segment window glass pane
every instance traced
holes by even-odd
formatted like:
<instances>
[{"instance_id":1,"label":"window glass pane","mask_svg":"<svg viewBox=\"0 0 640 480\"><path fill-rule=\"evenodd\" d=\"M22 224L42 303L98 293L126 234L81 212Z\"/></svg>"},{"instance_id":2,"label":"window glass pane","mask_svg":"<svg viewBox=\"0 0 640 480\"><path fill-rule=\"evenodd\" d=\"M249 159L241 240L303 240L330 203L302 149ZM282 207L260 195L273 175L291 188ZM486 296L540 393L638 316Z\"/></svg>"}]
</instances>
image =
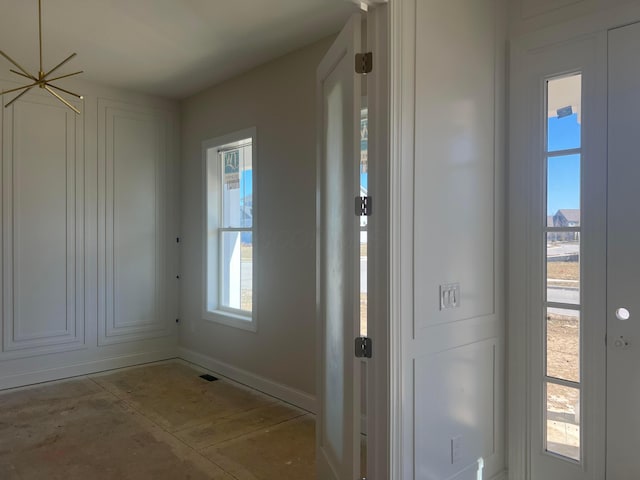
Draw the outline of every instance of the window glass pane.
<instances>
[{"instance_id":1,"label":"window glass pane","mask_svg":"<svg viewBox=\"0 0 640 480\"><path fill-rule=\"evenodd\" d=\"M360 235L360 334L366 337L368 332L367 321L367 310L368 306L367 287L368 242L368 235L367 231L368 217L364 216L360 217L361 230ZM361 139L360 148L361 152L360 161L360 196L368 196L368 109L364 107L361 111L361 127L360 131Z\"/></svg>"},{"instance_id":2,"label":"window glass pane","mask_svg":"<svg viewBox=\"0 0 640 480\"><path fill-rule=\"evenodd\" d=\"M547 301L575 305L580 305L580 232L547 232Z\"/></svg>"},{"instance_id":3,"label":"window glass pane","mask_svg":"<svg viewBox=\"0 0 640 480\"><path fill-rule=\"evenodd\" d=\"M547 451L554 453L579 461L581 457L580 446L580 393L578 389L547 383L546 402L546 437Z\"/></svg>"},{"instance_id":4,"label":"window glass pane","mask_svg":"<svg viewBox=\"0 0 640 480\"><path fill-rule=\"evenodd\" d=\"M367 292L367 281L368 249L368 232L364 228L360 233L360 332L361 336L367 336L368 329L367 316L368 299Z\"/></svg>"},{"instance_id":5,"label":"window glass pane","mask_svg":"<svg viewBox=\"0 0 640 480\"><path fill-rule=\"evenodd\" d=\"M253 272L252 267L253 256L252 239L252 233L248 231L233 232L223 231L221 235L221 305L228 308L250 312L252 311Z\"/></svg>"},{"instance_id":6,"label":"window glass pane","mask_svg":"<svg viewBox=\"0 0 640 480\"><path fill-rule=\"evenodd\" d=\"M251 228L253 213L253 194L252 146L249 142L251 138L241 142L244 146L224 150L220 152L223 180L222 198L223 228Z\"/></svg>"},{"instance_id":7,"label":"window glass pane","mask_svg":"<svg viewBox=\"0 0 640 480\"><path fill-rule=\"evenodd\" d=\"M368 109L364 107L361 111L360 134L361 138L360 143L360 164L359 168L360 188L360 196L368 196ZM360 226L366 226L368 219L365 215L360 218Z\"/></svg>"},{"instance_id":8,"label":"window glass pane","mask_svg":"<svg viewBox=\"0 0 640 480\"><path fill-rule=\"evenodd\" d=\"M547 376L578 383L580 382L580 315L579 311L551 308L547 308L547 327L546 332L547 343L546 347L547 355Z\"/></svg>"},{"instance_id":9,"label":"window glass pane","mask_svg":"<svg viewBox=\"0 0 640 480\"><path fill-rule=\"evenodd\" d=\"M549 226L556 227L580 227L581 177L581 155L569 155L571 156L549 157L547 163L547 213Z\"/></svg>"},{"instance_id":10,"label":"window glass pane","mask_svg":"<svg viewBox=\"0 0 640 480\"><path fill-rule=\"evenodd\" d=\"M561 150L580 148L581 144L581 105L582 75L574 75L573 76L556 79L548 82L548 125L547 131L549 152Z\"/></svg>"}]
</instances>

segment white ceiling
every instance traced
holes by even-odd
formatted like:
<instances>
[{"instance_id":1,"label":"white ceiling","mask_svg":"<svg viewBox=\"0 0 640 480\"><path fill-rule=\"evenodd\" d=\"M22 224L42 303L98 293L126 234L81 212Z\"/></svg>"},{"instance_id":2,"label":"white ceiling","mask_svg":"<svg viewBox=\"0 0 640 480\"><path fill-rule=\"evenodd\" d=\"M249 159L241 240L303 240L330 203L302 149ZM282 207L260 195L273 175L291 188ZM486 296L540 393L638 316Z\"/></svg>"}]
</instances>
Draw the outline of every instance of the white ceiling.
<instances>
[{"instance_id":1,"label":"white ceiling","mask_svg":"<svg viewBox=\"0 0 640 480\"><path fill-rule=\"evenodd\" d=\"M61 74L84 69L83 79L170 98L183 98L257 65L337 32L355 6L342 0L42 0L45 70L54 66L71 53L77 52L78 56L62 69ZM0 0L0 49L34 74L38 71L37 0ZM0 76L9 79L11 64L0 56Z\"/></svg>"}]
</instances>

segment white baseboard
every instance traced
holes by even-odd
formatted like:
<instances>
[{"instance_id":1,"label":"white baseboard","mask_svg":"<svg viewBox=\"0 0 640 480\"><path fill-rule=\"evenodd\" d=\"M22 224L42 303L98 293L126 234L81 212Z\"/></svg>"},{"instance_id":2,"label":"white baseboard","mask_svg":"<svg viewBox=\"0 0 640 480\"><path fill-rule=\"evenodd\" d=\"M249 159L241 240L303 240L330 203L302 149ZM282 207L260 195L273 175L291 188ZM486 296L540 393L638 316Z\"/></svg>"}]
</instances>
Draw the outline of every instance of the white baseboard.
<instances>
[{"instance_id":1,"label":"white baseboard","mask_svg":"<svg viewBox=\"0 0 640 480\"><path fill-rule=\"evenodd\" d=\"M184 348L178 347L178 357L184 360L209 370L213 373L245 385L291 404L312 413L316 413L316 397L309 394L249 372L213 358Z\"/></svg>"},{"instance_id":2,"label":"white baseboard","mask_svg":"<svg viewBox=\"0 0 640 480\"><path fill-rule=\"evenodd\" d=\"M132 366L175 358L175 347L167 350L137 354L126 355L78 364L71 365L33 372L18 374L0 378L0 390L21 387L41 383L97 373L109 370Z\"/></svg>"}]
</instances>

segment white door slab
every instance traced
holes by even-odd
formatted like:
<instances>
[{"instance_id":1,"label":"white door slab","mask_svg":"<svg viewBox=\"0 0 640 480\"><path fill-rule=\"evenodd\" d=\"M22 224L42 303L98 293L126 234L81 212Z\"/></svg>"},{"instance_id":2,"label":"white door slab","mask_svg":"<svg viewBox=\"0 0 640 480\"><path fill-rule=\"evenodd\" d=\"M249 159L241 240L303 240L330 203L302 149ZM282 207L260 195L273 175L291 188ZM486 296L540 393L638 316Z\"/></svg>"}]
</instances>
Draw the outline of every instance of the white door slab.
<instances>
[{"instance_id":1,"label":"white door slab","mask_svg":"<svg viewBox=\"0 0 640 480\"><path fill-rule=\"evenodd\" d=\"M359 334L359 218L354 215L354 199L359 193L360 124L361 80L355 73L355 54L360 51L362 16L354 15L345 26L321 63L317 72L318 112L318 234L317 238L318 260L318 379L317 456L318 478L324 480L352 480L359 476L360 390L360 361L354 357L354 340Z\"/></svg>"},{"instance_id":2,"label":"white door slab","mask_svg":"<svg viewBox=\"0 0 640 480\"><path fill-rule=\"evenodd\" d=\"M640 404L640 310L640 215L639 202L640 164L638 160L638 114L640 110L640 23L613 30L609 34L609 115L608 194L607 337L607 480L620 480L640 478L640 457L637 452L640 441L640 416L637 411ZM628 311L628 319L621 310L616 316L616 311L623 308Z\"/></svg>"}]
</instances>

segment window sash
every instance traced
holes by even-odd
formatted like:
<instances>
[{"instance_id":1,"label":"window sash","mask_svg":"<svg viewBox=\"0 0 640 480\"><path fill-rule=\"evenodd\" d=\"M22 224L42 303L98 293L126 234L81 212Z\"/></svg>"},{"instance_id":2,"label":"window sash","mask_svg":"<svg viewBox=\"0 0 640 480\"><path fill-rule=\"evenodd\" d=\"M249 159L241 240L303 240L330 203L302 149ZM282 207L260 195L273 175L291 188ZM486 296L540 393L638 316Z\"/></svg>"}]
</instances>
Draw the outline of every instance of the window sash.
<instances>
[{"instance_id":1,"label":"window sash","mask_svg":"<svg viewBox=\"0 0 640 480\"><path fill-rule=\"evenodd\" d=\"M253 247L253 228L225 228L217 228L218 244L218 301L217 310L234 314L243 317L251 316L253 312L254 297L253 258L253 253L250 261L251 265L251 276L252 274L251 284L252 310L245 310L241 308L235 308L224 304L223 301L225 288L230 290L233 286L229 282L225 282L225 264L224 260L225 248L223 238L225 233L252 233L252 249ZM242 286L240 286L240 303L242 303ZM242 269L242 256L239 264ZM242 281L240 276L240 283Z\"/></svg>"}]
</instances>

